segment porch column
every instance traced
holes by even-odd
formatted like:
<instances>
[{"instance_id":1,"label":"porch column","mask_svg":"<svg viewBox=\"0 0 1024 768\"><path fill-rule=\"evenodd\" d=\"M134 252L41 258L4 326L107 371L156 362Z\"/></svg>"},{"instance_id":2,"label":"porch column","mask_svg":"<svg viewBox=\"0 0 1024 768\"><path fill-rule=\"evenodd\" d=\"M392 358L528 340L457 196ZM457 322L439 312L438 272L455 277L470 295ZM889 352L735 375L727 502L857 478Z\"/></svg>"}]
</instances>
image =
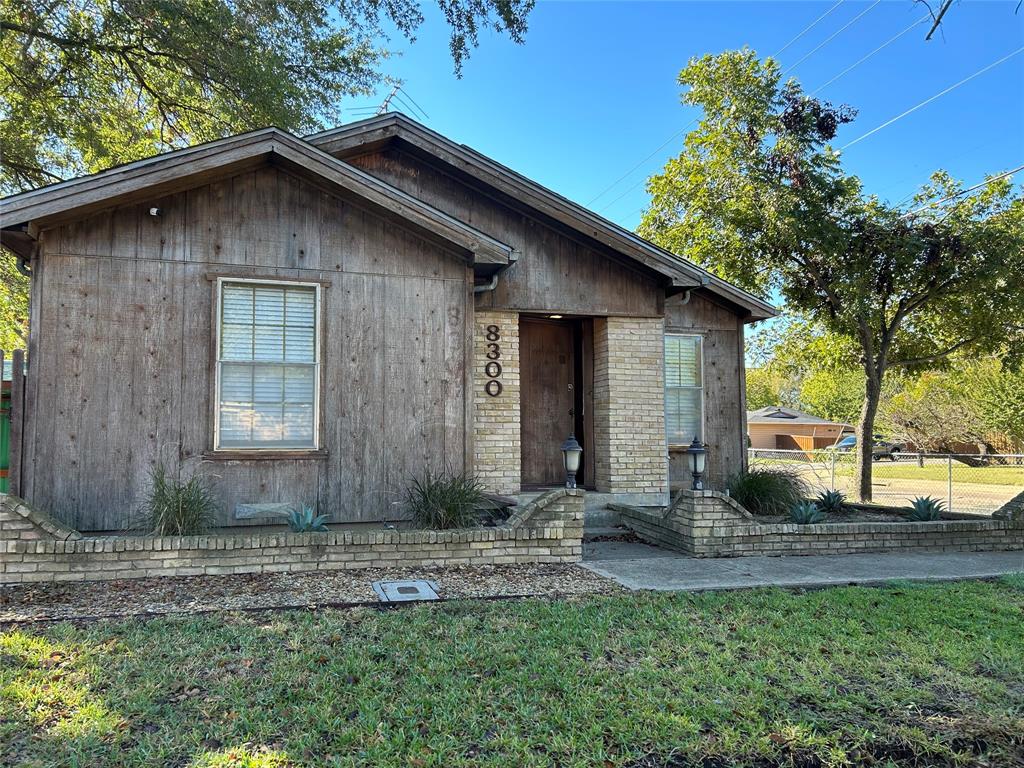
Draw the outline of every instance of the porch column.
<instances>
[{"instance_id":1,"label":"porch column","mask_svg":"<svg viewBox=\"0 0 1024 768\"><path fill-rule=\"evenodd\" d=\"M475 329L473 371L474 395L474 474L488 491L504 495L517 495L521 485L520 377L519 316L517 312L476 309L475 314Z\"/></svg>"},{"instance_id":2,"label":"porch column","mask_svg":"<svg viewBox=\"0 0 1024 768\"><path fill-rule=\"evenodd\" d=\"M664 327L662 318L631 318L610 317L594 319L594 384L596 484L598 492L616 494L624 503L663 504L668 501L668 463L664 416Z\"/></svg>"}]
</instances>

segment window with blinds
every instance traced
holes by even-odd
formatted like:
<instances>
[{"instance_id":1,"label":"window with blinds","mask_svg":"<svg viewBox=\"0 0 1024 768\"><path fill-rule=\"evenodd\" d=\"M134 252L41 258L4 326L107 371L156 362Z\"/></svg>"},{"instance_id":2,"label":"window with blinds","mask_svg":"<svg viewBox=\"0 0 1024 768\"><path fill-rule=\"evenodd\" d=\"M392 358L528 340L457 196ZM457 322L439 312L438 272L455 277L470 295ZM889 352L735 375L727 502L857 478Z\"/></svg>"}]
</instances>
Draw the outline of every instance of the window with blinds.
<instances>
[{"instance_id":1,"label":"window with blinds","mask_svg":"<svg viewBox=\"0 0 1024 768\"><path fill-rule=\"evenodd\" d=\"M221 449L317 449L318 358L317 286L221 281L219 305L216 448Z\"/></svg>"},{"instance_id":2,"label":"window with blinds","mask_svg":"<svg viewBox=\"0 0 1024 768\"><path fill-rule=\"evenodd\" d=\"M703 442L703 387L702 364L702 340L701 336L677 335L665 335L665 391L667 440L669 444L689 444L696 436Z\"/></svg>"}]
</instances>

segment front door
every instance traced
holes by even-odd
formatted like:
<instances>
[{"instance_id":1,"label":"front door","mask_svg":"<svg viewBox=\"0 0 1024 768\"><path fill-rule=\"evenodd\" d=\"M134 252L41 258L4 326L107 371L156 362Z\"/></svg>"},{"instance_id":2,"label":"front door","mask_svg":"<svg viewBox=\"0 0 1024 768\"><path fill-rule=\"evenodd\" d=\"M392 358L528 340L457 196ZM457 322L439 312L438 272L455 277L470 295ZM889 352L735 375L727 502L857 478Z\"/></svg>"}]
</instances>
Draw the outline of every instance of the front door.
<instances>
[{"instance_id":1,"label":"front door","mask_svg":"<svg viewBox=\"0 0 1024 768\"><path fill-rule=\"evenodd\" d=\"M576 384L578 372L576 352L579 333L575 322L522 317L520 321L522 483L524 487L561 485L565 479L561 449L562 443L576 428L578 414ZM583 443L583 434L576 435Z\"/></svg>"}]
</instances>

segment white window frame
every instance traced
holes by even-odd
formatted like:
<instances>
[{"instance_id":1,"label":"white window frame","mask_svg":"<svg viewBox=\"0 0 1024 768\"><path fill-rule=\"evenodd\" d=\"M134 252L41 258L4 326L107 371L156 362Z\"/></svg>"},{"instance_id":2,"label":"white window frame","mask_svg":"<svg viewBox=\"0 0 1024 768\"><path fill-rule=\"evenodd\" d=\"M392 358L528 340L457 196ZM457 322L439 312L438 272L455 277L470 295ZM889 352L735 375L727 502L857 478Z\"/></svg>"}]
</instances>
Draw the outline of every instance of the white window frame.
<instances>
[{"instance_id":1,"label":"white window frame","mask_svg":"<svg viewBox=\"0 0 1024 768\"><path fill-rule=\"evenodd\" d=\"M695 338L699 340L699 356L700 382L698 387L683 387L689 389L699 389L701 394L700 401L700 438L702 442L707 443L706 424L706 397L705 376L704 343L705 339L703 334L669 332L664 333L665 338L671 337L680 338ZM666 397L664 405L665 415L666 439L670 448L690 445L692 438L687 439L685 443L674 442L668 434L667 405L667 393L670 388L665 375L665 369L667 365L663 358L663 376L666 382L664 388Z\"/></svg>"},{"instance_id":2,"label":"white window frame","mask_svg":"<svg viewBox=\"0 0 1024 768\"><path fill-rule=\"evenodd\" d=\"M218 453L281 453L304 454L320 451L322 331L323 326L322 307L323 284L319 282L283 279L248 278L223 276L216 278L215 289L214 336L214 421L213 452ZM222 447L220 441L222 349L221 345L222 325L222 305L224 284L266 285L277 288L298 287L313 288L315 292L314 327L314 364L313 427L313 439L311 446L295 447L265 446L232 446Z\"/></svg>"}]
</instances>

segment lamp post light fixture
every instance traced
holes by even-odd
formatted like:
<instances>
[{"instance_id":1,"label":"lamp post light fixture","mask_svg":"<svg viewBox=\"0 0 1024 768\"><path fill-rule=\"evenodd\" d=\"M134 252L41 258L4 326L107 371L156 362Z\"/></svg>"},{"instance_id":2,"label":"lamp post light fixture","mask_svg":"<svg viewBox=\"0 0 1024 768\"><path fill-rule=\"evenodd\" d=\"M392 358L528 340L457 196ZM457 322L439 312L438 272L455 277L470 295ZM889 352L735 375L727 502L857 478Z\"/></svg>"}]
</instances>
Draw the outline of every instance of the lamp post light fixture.
<instances>
[{"instance_id":1,"label":"lamp post light fixture","mask_svg":"<svg viewBox=\"0 0 1024 768\"><path fill-rule=\"evenodd\" d=\"M565 487L571 489L576 489L576 475L579 470L581 460L582 450L581 446L572 433L568 438L561 446L564 467L566 474L566 480Z\"/></svg>"},{"instance_id":2,"label":"lamp post light fixture","mask_svg":"<svg viewBox=\"0 0 1024 768\"><path fill-rule=\"evenodd\" d=\"M692 484L692 491L704 490L703 477L705 471L707 450L705 445L695 436L693 441L686 451L690 471L693 477Z\"/></svg>"}]
</instances>

